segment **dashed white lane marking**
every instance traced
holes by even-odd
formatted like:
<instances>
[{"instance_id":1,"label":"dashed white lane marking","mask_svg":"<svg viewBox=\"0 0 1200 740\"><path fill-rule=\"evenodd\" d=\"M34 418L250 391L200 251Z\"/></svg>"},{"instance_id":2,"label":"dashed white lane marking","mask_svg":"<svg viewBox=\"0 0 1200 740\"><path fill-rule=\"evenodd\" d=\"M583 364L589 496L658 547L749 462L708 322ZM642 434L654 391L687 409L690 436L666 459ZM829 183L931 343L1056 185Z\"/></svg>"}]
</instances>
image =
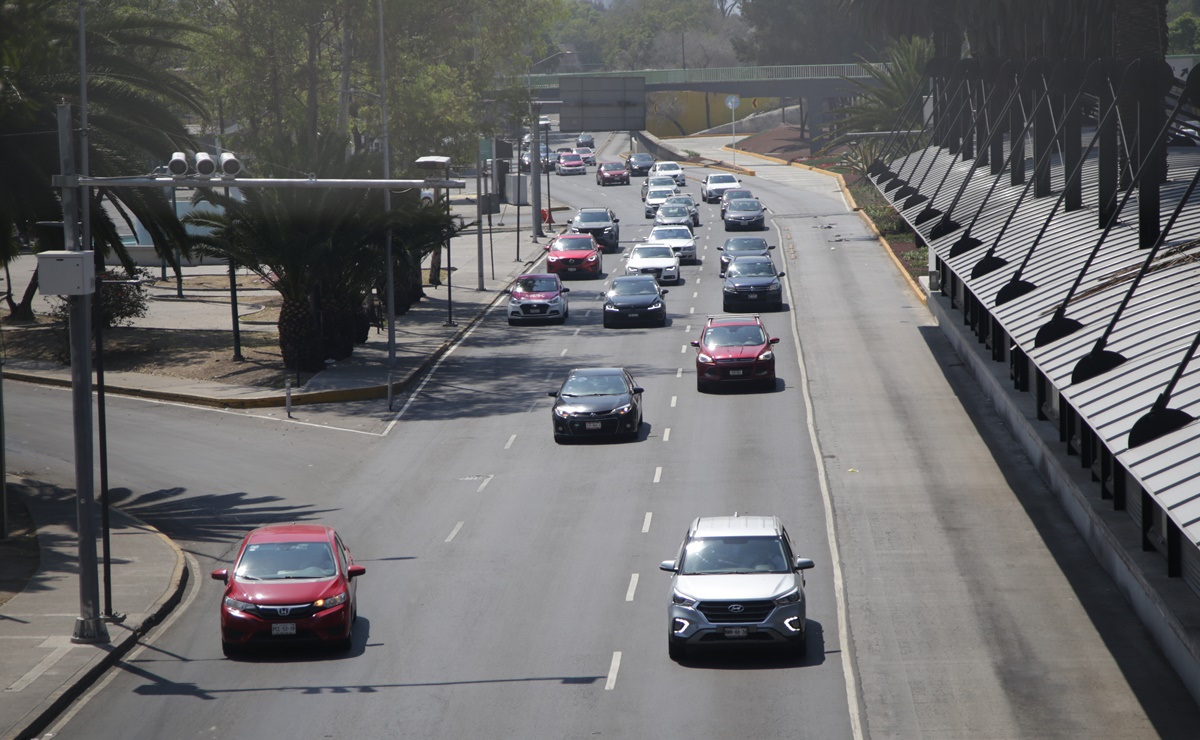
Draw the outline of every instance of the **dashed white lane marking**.
<instances>
[{"instance_id":1,"label":"dashed white lane marking","mask_svg":"<svg viewBox=\"0 0 1200 740\"><path fill-rule=\"evenodd\" d=\"M514 442L517 436L516 434L512 434L509 438L504 447L505 451L506 450L510 449Z\"/></svg>"},{"instance_id":2,"label":"dashed white lane marking","mask_svg":"<svg viewBox=\"0 0 1200 740\"><path fill-rule=\"evenodd\" d=\"M652 512L647 512L645 515L642 528L642 533L648 533L650 529L652 518Z\"/></svg>"},{"instance_id":3,"label":"dashed white lane marking","mask_svg":"<svg viewBox=\"0 0 1200 740\"><path fill-rule=\"evenodd\" d=\"M477 489L477 493L482 492L487 486L493 478L495 476L492 474L488 474L480 484Z\"/></svg>"},{"instance_id":4,"label":"dashed white lane marking","mask_svg":"<svg viewBox=\"0 0 1200 740\"><path fill-rule=\"evenodd\" d=\"M681 379L683 369L682 368L678 368L676 377Z\"/></svg>"},{"instance_id":5,"label":"dashed white lane marking","mask_svg":"<svg viewBox=\"0 0 1200 740\"><path fill-rule=\"evenodd\" d=\"M698 292L693 292L693 298L697 298L698 296Z\"/></svg>"},{"instance_id":6,"label":"dashed white lane marking","mask_svg":"<svg viewBox=\"0 0 1200 740\"><path fill-rule=\"evenodd\" d=\"M72 646L61 646L55 648L36 665L15 682L5 689L5 693L11 693L20 692L31 684L71 651Z\"/></svg>"},{"instance_id":7,"label":"dashed white lane marking","mask_svg":"<svg viewBox=\"0 0 1200 740\"><path fill-rule=\"evenodd\" d=\"M690 307L689 312L689 314L694 314L695 312L695 307Z\"/></svg>"},{"instance_id":8,"label":"dashed white lane marking","mask_svg":"<svg viewBox=\"0 0 1200 740\"><path fill-rule=\"evenodd\" d=\"M631 575L631 577L624 601L630 602L633 601L639 578L639 574L635 573Z\"/></svg>"},{"instance_id":9,"label":"dashed white lane marking","mask_svg":"<svg viewBox=\"0 0 1200 740\"><path fill-rule=\"evenodd\" d=\"M614 651L607 679L604 690L609 691L614 689L621 660L621 651Z\"/></svg>"},{"instance_id":10,"label":"dashed white lane marking","mask_svg":"<svg viewBox=\"0 0 1200 740\"><path fill-rule=\"evenodd\" d=\"M560 357L563 356L565 356L567 354L568 350L569 349L565 348L560 352Z\"/></svg>"},{"instance_id":11,"label":"dashed white lane marking","mask_svg":"<svg viewBox=\"0 0 1200 740\"><path fill-rule=\"evenodd\" d=\"M692 328L690 324L689 325L685 325L684 331L686 334L690 334Z\"/></svg>"},{"instance_id":12,"label":"dashed white lane marking","mask_svg":"<svg viewBox=\"0 0 1200 740\"><path fill-rule=\"evenodd\" d=\"M592 313L592 309L587 309L584 314L585 318L590 317Z\"/></svg>"},{"instance_id":13,"label":"dashed white lane marking","mask_svg":"<svg viewBox=\"0 0 1200 740\"><path fill-rule=\"evenodd\" d=\"M670 432L670 428L666 428L664 431L663 436L663 442L665 442L669 441Z\"/></svg>"},{"instance_id":14,"label":"dashed white lane marking","mask_svg":"<svg viewBox=\"0 0 1200 740\"><path fill-rule=\"evenodd\" d=\"M549 371L548 373L547 371L546 379L547 381L552 380L552 379L554 375L554 371Z\"/></svg>"},{"instance_id":15,"label":"dashed white lane marking","mask_svg":"<svg viewBox=\"0 0 1200 740\"><path fill-rule=\"evenodd\" d=\"M460 520L443 542L447 543L451 542L459 532L466 522L461 521Z\"/></svg>"},{"instance_id":16,"label":"dashed white lane marking","mask_svg":"<svg viewBox=\"0 0 1200 740\"><path fill-rule=\"evenodd\" d=\"M539 402L537 401L533 401L535 402L532 402L527 410L527 413L532 412L536 409Z\"/></svg>"},{"instance_id":17,"label":"dashed white lane marking","mask_svg":"<svg viewBox=\"0 0 1200 740\"><path fill-rule=\"evenodd\" d=\"M681 353L686 353L688 346L689 345L685 344L681 346Z\"/></svg>"},{"instance_id":18,"label":"dashed white lane marking","mask_svg":"<svg viewBox=\"0 0 1200 740\"><path fill-rule=\"evenodd\" d=\"M670 406L671 408L675 408L677 403L677 396L673 396L671 397Z\"/></svg>"},{"instance_id":19,"label":"dashed white lane marking","mask_svg":"<svg viewBox=\"0 0 1200 740\"><path fill-rule=\"evenodd\" d=\"M578 336L581 330L581 327L577 327L573 333L573 336Z\"/></svg>"},{"instance_id":20,"label":"dashed white lane marking","mask_svg":"<svg viewBox=\"0 0 1200 740\"><path fill-rule=\"evenodd\" d=\"M657 467L656 466L653 482L658 484L661 480L662 471L662 467L661 466Z\"/></svg>"},{"instance_id":21,"label":"dashed white lane marking","mask_svg":"<svg viewBox=\"0 0 1200 740\"><path fill-rule=\"evenodd\" d=\"M697 277L696 280L696 284L698 284L701 282L701 278L699 277Z\"/></svg>"}]
</instances>

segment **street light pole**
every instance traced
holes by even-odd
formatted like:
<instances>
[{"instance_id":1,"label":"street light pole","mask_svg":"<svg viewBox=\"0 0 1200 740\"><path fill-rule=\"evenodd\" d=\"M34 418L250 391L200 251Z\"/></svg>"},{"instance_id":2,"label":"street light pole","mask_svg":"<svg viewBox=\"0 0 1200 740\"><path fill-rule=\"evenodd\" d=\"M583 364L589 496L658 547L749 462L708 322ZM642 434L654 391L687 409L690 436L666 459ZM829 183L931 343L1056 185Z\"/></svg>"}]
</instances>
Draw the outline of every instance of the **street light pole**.
<instances>
[{"instance_id":1,"label":"street light pole","mask_svg":"<svg viewBox=\"0 0 1200 740\"><path fill-rule=\"evenodd\" d=\"M533 100L531 77L533 68L537 66L560 56L573 54L576 52L563 50L551 55L530 65L527 71L527 89L530 100L531 130L530 169L530 191L531 209L534 220L534 224L531 234L531 242L537 243L537 237L545 237L540 216L541 206L540 179L541 162L540 141L540 104Z\"/></svg>"},{"instance_id":2,"label":"street light pole","mask_svg":"<svg viewBox=\"0 0 1200 740\"><path fill-rule=\"evenodd\" d=\"M380 66L380 100L382 120L383 150L383 167L384 179L390 179L390 158L389 129L386 91L385 44L382 0L377 0L378 24L378 39ZM386 303L388 334L388 370L395 368L396 351L395 326L395 296L392 233L390 225L385 235L386 284ZM390 190L384 189L384 208L389 218L391 209Z\"/></svg>"}]
</instances>

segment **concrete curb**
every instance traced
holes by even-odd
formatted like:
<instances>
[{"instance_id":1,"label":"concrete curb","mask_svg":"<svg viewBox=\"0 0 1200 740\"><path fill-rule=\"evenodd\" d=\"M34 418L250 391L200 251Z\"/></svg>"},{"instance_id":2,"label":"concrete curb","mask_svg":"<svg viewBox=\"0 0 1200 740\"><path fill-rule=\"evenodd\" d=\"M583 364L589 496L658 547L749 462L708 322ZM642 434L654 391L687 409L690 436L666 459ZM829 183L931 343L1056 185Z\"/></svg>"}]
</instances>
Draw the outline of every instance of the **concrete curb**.
<instances>
[{"instance_id":1,"label":"concrete curb","mask_svg":"<svg viewBox=\"0 0 1200 740\"><path fill-rule=\"evenodd\" d=\"M181 601L189 579L185 556L181 548L156 528L130 514L114 509L117 516L122 516L132 521L138 526L152 532L171 548L175 554L175 562L170 583L156 603L151 606L150 612L137 627L132 627L127 634L100 657L75 681L66 685L49 699L31 721L12 736L17 740L32 740L64 711L114 665L136 646L141 638L164 619Z\"/></svg>"}]
</instances>

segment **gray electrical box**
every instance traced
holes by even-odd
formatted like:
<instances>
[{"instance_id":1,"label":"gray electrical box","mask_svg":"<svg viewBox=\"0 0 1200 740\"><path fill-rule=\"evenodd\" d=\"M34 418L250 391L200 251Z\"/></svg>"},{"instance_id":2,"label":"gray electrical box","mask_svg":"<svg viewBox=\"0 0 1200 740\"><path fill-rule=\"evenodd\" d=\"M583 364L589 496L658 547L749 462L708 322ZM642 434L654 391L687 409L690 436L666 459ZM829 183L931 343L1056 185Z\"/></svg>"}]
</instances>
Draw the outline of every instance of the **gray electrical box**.
<instances>
[{"instance_id":1,"label":"gray electrical box","mask_svg":"<svg viewBox=\"0 0 1200 740\"><path fill-rule=\"evenodd\" d=\"M45 251L38 254L38 284L40 292L45 295L89 295L95 292L96 279L94 261L94 253L90 251Z\"/></svg>"}]
</instances>

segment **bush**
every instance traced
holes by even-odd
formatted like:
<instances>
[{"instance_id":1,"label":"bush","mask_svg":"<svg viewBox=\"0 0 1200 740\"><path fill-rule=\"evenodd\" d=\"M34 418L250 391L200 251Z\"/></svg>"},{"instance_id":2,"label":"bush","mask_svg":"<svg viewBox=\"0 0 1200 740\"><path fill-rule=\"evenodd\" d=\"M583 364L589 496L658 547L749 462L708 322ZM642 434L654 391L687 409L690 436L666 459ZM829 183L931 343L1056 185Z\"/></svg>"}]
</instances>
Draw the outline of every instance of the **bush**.
<instances>
[{"instance_id":1,"label":"bush","mask_svg":"<svg viewBox=\"0 0 1200 740\"><path fill-rule=\"evenodd\" d=\"M145 283L129 281L150 279L150 273L143 269L137 269L132 277L121 272L106 270L98 276L99 309L101 313L102 325L106 328L131 325L133 319L147 316L149 300ZM52 300L51 317L66 324L69 317L69 305L66 299L59 297Z\"/></svg>"}]
</instances>

